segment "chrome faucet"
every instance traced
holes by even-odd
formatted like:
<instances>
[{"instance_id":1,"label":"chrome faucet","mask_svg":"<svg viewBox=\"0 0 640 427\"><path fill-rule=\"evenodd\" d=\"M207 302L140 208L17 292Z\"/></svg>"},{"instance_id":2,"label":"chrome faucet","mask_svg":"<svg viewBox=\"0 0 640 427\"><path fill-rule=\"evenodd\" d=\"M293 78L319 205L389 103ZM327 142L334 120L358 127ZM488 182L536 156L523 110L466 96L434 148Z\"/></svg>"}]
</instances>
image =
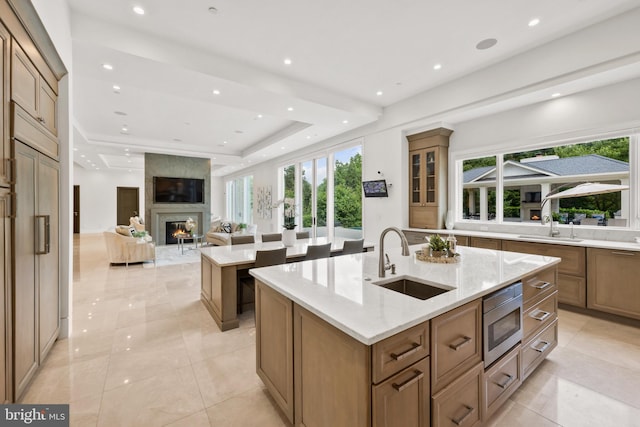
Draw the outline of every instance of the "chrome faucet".
<instances>
[{"instance_id":1,"label":"chrome faucet","mask_svg":"<svg viewBox=\"0 0 640 427\"><path fill-rule=\"evenodd\" d=\"M553 224L554 222L552 216L548 215L545 215L544 220L550 224L550 229L549 236L552 237L558 236L560 235L560 231L556 228L557 229L554 229Z\"/></svg>"},{"instance_id":2,"label":"chrome faucet","mask_svg":"<svg viewBox=\"0 0 640 427\"><path fill-rule=\"evenodd\" d=\"M379 249L379 266L378 277L385 277L385 271L392 268L387 255L387 263L385 264L384 239L384 238L389 231L393 231L397 233L401 239L402 247L402 256L409 256L408 242L405 236L399 228L395 227L389 227L382 231L380 236Z\"/></svg>"}]
</instances>

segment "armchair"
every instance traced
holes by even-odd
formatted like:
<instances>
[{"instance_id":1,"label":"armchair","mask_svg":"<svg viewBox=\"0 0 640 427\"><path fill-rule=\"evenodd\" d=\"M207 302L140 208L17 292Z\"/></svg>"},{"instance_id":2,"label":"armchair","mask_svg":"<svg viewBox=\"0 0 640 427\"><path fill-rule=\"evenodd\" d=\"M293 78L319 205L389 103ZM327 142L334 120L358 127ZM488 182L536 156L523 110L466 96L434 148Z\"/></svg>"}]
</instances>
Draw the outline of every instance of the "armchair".
<instances>
[{"instance_id":1,"label":"armchair","mask_svg":"<svg viewBox=\"0 0 640 427\"><path fill-rule=\"evenodd\" d=\"M154 243L145 241L132 237L125 236L111 231L107 231L103 233L110 263L125 263L126 267L130 263L141 262L151 260L155 263L155 247Z\"/></svg>"}]
</instances>

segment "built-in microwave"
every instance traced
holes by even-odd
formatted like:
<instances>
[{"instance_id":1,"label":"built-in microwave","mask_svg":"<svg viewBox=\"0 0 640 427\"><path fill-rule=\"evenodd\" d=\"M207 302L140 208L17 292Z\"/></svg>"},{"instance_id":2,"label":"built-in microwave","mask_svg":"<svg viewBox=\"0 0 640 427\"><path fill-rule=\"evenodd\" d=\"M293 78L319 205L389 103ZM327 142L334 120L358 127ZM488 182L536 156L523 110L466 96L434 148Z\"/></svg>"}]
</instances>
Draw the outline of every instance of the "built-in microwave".
<instances>
[{"instance_id":1,"label":"built-in microwave","mask_svg":"<svg viewBox=\"0 0 640 427\"><path fill-rule=\"evenodd\" d=\"M510 350L515 345L522 340L523 332L523 308L522 285L520 281L491 294L483 298L483 320L484 364L486 368Z\"/></svg>"}]
</instances>

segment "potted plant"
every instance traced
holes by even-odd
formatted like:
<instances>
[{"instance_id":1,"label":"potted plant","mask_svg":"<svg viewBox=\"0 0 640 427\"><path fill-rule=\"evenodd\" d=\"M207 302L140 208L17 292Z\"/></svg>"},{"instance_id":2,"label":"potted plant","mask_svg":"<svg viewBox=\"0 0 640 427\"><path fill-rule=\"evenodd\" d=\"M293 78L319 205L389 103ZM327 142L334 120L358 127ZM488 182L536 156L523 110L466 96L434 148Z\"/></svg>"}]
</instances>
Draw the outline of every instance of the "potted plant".
<instances>
[{"instance_id":1,"label":"potted plant","mask_svg":"<svg viewBox=\"0 0 640 427\"><path fill-rule=\"evenodd\" d=\"M297 225L295 221L296 213L296 206L293 199L289 198L285 198L278 201L272 208L276 208L283 204L283 224L284 230L282 234L282 240L285 246L293 246L296 240L296 234L295 229Z\"/></svg>"},{"instance_id":2,"label":"potted plant","mask_svg":"<svg viewBox=\"0 0 640 427\"><path fill-rule=\"evenodd\" d=\"M447 256L448 243L437 234L430 236L429 243L429 256L434 257L442 257Z\"/></svg>"}]
</instances>

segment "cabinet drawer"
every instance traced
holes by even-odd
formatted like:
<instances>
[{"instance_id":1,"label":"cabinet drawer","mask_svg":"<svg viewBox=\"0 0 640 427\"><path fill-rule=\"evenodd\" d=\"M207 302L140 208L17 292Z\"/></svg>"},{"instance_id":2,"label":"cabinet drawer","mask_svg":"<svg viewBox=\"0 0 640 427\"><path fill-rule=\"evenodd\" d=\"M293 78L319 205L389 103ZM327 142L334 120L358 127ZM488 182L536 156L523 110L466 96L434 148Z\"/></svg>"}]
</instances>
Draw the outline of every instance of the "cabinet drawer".
<instances>
[{"instance_id":1,"label":"cabinet drawer","mask_svg":"<svg viewBox=\"0 0 640 427\"><path fill-rule=\"evenodd\" d=\"M483 378L484 390L484 416L487 420L515 391L521 383L521 346L519 345L506 354L488 370L484 374Z\"/></svg>"},{"instance_id":2,"label":"cabinet drawer","mask_svg":"<svg viewBox=\"0 0 640 427\"><path fill-rule=\"evenodd\" d=\"M558 292L553 292L553 293L534 306L525 311L523 317L523 341L526 342L533 336L543 329L557 318L557 306L558 302L557 298Z\"/></svg>"},{"instance_id":3,"label":"cabinet drawer","mask_svg":"<svg viewBox=\"0 0 640 427\"><path fill-rule=\"evenodd\" d=\"M438 228L438 207L412 206L409 209L409 226L416 228L431 228L433 229Z\"/></svg>"},{"instance_id":4,"label":"cabinet drawer","mask_svg":"<svg viewBox=\"0 0 640 427\"><path fill-rule=\"evenodd\" d=\"M372 351L373 365L373 382L376 384L428 355L429 353L429 322L427 321L413 327L377 343L373 345Z\"/></svg>"},{"instance_id":5,"label":"cabinet drawer","mask_svg":"<svg viewBox=\"0 0 640 427\"><path fill-rule=\"evenodd\" d=\"M480 425L482 417L481 405L482 387L483 364L479 363L440 392L433 396L432 402L433 422L433 427L468 427Z\"/></svg>"},{"instance_id":6,"label":"cabinet drawer","mask_svg":"<svg viewBox=\"0 0 640 427\"><path fill-rule=\"evenodd\" d=\"M475 237L471 236L469 239L469 246L473 247L489 249L500 250L502 246L502 242L500 239L486 238Z\"/></svg>"},{"instance_id":7,"label":"cabinet drawer","mask_svg":"<svg viewBox=\"0 0 640 427\"><path fill-rule=\"evenodd\" d=\"M524 309L526 310L533 306L539 299L544 297L541 295L549 294L556 289L556 267L552 267L544 270L532 275L528 276L523 279L523 295Z\"/></svg>"},{"instance_id":8,"label":"cabinet drawer","mask_svg":"<svg viewBox=\"0 0 640 427\"><path fill-rule=\"evenodd\" d=\"M431 320L431 354L432 366L431 373L432 393L438 392L462 373L482 360L482 344L481 321L482 312L481 305L481 300L476 300L435 318Z\"/></svg>"},{"instance_id":9,"label":"cabinet drawer","mask_svg":"<svg viewBox=\"0 0 640 427\"><path fill-rule=\"evenodd\" d=\"M558 267L559 273L567 274L585 277L586 256L586 250L582 247L567 246L554 244L537 243L517 241L509 241L505 240L503 243L503 249L508 251L519 252L541 255L558 257L562 259Z\"/></svg>"},{"instance_id":10,"label":"cabinet drawer","mask_svg":"<svg viewBox=\"0 0 640 427\"><path fill-rule=\"evenodd\" d=\"M522 361L523 369L522 380L524 381L551 351L557 346L557 318L541 332L523 346L522 353Z\"/></svg>"},{"instance_id":11,"label":"cabinet drawer","mask_svg":"<svg viewBox=\"0 0 640 427\"><path fill-rule=\"evenodd\" d=\"M378 385L372 386L373 410L373 427L404 427L408 426L423 427L428 427L430 423L429 372L429 358L426 357Z\"/></svg>"}]
</instances>

